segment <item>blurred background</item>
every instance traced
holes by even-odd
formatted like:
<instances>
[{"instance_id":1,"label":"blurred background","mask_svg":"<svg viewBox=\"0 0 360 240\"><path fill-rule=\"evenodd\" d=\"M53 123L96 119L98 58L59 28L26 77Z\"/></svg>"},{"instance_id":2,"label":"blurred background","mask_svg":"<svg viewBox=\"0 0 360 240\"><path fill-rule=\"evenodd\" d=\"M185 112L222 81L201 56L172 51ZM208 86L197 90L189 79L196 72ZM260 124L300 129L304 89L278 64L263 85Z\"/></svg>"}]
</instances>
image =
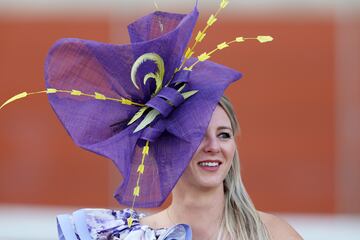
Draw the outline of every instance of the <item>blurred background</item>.
<instances>
[{"instance_id":1,"label":"blurred background","mask_svg":"<svg viewBox=\"0 0 360 240\"><path fill-rule=\"evenodd\" d=\"M263 211L272 212L287 219L305 239L360 239L360 0L314 0L310 1L280 0L230 0L229 6L220 14L219 21L208 31L204 44L199 46L198 52L212 50L217 44L242 36L272 35L275 41L263 45L251 41L223 50L211 60L227 65L244 73L244 77L225 92L234 103L242 130L239 146L244 182L257 208ZM122 179L110 161L75 146L50 108L45 95L36 95L9 105L0 111L0 239L57 239L55 215L86 207L111 208L121 208L112 196ZM0 0L0 104L21 91L32 91L44 90L43 66L48 50L56 40L66 37L74 37L119 44L129 42L126 26L137 18L156 10L154 0ZM186 13L192 10L195 0L155 0L159 10ZM209 15L217 10L220 0L199 0L200 19L194 32L202 29Z\"/></svg>"}]
</instances>

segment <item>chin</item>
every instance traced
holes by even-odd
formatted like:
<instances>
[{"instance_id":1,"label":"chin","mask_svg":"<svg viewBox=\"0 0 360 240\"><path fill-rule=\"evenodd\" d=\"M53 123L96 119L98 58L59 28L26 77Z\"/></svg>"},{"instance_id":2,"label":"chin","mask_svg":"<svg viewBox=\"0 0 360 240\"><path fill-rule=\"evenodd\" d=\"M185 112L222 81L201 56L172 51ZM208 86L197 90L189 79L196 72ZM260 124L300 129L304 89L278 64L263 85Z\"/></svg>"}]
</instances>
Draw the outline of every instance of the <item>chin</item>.
<instances>
[{"instance_id":1,"label":"chin","mask_svg":"<svg viewBox=\"0 0 360 240\"><path fill-rule=\"evenodd\" d=\"M197 164L195 167L193 166L188 167L181 178L183 184L191 186L202 189L211 189L224 186L223 185L223 183L225 179L228 172L228 169L218 169L221 171L213 172L207 172L201 171L199 170Z\"/></svg>"},{"instance_id":2,"label":"chin","mask_svg":"<svg viewBox=\"0 0 360 240\"><path fill-rule=\"evenodd\" d=\"M220 177L205 177L200 179L199 179L196 185L197 185L202 188L206 188L210 189L219 187L221 186L222 188L223 184L224 178Z\"/></svg>"}]
</instances>

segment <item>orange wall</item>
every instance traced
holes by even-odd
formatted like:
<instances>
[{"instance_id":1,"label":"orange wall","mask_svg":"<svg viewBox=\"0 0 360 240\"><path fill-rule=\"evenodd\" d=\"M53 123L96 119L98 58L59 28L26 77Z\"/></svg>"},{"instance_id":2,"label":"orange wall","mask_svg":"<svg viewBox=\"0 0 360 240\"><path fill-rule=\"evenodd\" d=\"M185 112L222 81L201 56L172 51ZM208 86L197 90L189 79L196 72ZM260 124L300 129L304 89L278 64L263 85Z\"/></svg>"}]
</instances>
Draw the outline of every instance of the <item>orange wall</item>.
<instances>
[{"instance_id":1,"label":"orange wall","mask_svg":"<svg viewBox=\"0 0 360 240\"><path fill-rule=\"evenodd\" d=\"M272 44L261 46L250 44L229 52L228 57L237 56L237 60L233 67L240 69L245 73L245 78L235 87L228 91L234 100L243 130L242 138L239 144L241 158L243 162L243 175L249 191L258 207L267 210L286 211L333 212L335 208L335 185L334 126L334 86L335 82L334 65L334 26L332 19L306 22L288 21L267 21L234 23L227 29L236 29L247 34L253 35L270 32L276 39Z\"/></svg>"},{"instance_id":2,"label":"orange wall","mask_svg":"<svg viewBox=\"0 0 360 240\"><path fill-rule=\"evenodd\" d=\"M1 148L0 167L0 202L5 203L81 205L102 205L107 203L109 192L107 188L108 181L106 161L97 160L101 158L76 148L58 122L47 101L47 97L38 95L18 102L0 112L0 144ZM22 20L6 19L0 20L0 33L1 37L0 52L0 79L1 83L0 94L2 102L13 95L23 91L35 91L44 89L43 70L44 59L50 46L58 39L64 37L72 37L87 38L102 41L109 41L109 24L106 17L94 19L50 19L37 20L27 19Z\"/></svg>"},{"instance_id":3,"label":"orange wall","mask_svg":"<svg viewBox=\"0 0 360 240\"><path fill-rule=\"evenodd\" d=\"M242 161L242 172L246 185L258 208L268 211L322 212L334 212L336 204L335 187L335 163L334 90L335 80L334 21L332 17L324 17L304 21L292 19L275 20L270 18L258 19L247 18L236 21L229 19L219 22L216 30L210 29L203 50L209 50L219 43L241 35L254 36L261 34L269 34L275 37L275 41L265 45L251 42L222 51L214 60L240 70L245 74L244 78L230 88L227 92L236 107L242 129L242 136L239 142L240 154ZM0 203L48 204L107 207L117 205L111 197L120 177L111 167L110 162L76 147L66 134L47 103L46 96L34 96L10 105L0 111ZM55 40L62 37L76 37L107 41L119 31L124 35L126 24L133 20L121 19L115 26L110 24L106 18L99 17L79 20L74 18L34 20L0 19L0 103L22 91L35 91L45 88L42 75L44 58L48 49ZM121 36L115 39L124 42L127 37Z\"/></svg>"}]
</instances>

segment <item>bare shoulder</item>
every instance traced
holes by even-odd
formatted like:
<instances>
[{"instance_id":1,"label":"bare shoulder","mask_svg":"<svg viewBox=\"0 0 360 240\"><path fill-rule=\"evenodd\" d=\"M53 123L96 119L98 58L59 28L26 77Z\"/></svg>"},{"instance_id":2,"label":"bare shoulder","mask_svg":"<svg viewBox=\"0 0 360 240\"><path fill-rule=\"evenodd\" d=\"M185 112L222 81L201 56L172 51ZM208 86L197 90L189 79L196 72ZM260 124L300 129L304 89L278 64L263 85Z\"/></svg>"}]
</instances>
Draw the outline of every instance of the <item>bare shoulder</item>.
<instances>
[{"instance_id":1,"label":"bare shoulder","mask_svg":"<svg viewBox=\"0 0 360 240\"><path fill-rule=\"evenodd\" d=\"M303 239L287 222L280 218L274 215L268 213L260 212L259 210L259 214L261 219L267 228L271 237L271 240L301 240Z\"/></svg>"},{"instance_id":2,"label":"bare shoulder","mask_svg":"<svg viewBox=\"0 0 360 240\"><path fill-rule=\"evenodd\" d=\"M154 229L160 228L167 227L167 224L166 219L164 215L165 214L164 211L163 211L148 215L140 219L140 224L149 226L150 227Z\"/></svg>"}]
</instances>

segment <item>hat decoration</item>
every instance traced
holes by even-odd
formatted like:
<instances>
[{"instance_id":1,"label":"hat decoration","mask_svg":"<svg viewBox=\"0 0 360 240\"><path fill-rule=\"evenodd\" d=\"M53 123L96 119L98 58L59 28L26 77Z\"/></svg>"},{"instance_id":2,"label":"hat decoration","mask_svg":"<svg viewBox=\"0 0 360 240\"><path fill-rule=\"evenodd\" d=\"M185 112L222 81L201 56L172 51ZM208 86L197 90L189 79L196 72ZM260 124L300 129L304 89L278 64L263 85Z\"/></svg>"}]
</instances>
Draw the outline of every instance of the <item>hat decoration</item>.
<instances>
[{"instance_id":1,"label":"hat decoration","mask_svg":"<svg viewBox=\"0 0 360 240\"><path fill-rule=\"evenodd\" d=\"M221 0L219 9L207 19L206 27L197 33L194 44L190 47L187 46L198 17L197 2L193 11L188 14L179 14L157 11L141 18L128 26L131 44L110 44L72 38L61 39L50 49L45 66L46 90L31 93L23 92L11 98L2 105L0 109L11 102L35 94L47 94L52 107L65 128L78 146L111 159L123 177L123 182L115 193L115 198L121 203L133 207L156 207L163 203L186 168L203 137L214 110L227 86L241 77L240 73L225 66L207 60L215 53L235 43L241 43L252 38L262 43L272 41L271 36L258 36L254 38L238 37L231 41L220 43L213 50L194 56L196 46L204 40L207 30L217 21L220 11L228 5L229 0ZM128 225L132 225L132 217L128 218Z\"/></svg>"}]
</instances>

